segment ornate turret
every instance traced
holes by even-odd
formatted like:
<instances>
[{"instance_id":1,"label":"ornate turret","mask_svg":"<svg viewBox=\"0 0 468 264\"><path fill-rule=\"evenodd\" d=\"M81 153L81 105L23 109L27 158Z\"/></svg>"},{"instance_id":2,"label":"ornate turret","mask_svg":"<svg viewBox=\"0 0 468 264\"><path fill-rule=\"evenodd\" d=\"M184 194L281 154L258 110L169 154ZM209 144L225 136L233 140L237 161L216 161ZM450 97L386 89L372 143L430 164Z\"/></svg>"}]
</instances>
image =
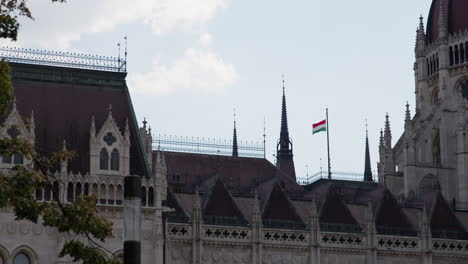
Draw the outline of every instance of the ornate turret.
<instances>
[{"instance_id":1,"label":"ornate turret","mask_svg":"<svg viewBox=\"0 0 468 264\"><path fill-rule=\"evenodd\" d=\"M373 181L372 170L371 172L370 153L369 148L368 131L366 127L366 131L365 150L365 160L364 177L364 181L367 182L371 182ZM367 125L366 126L367 128Z\"/></svg>"},{"instance_id":2,"label":"ornate turret","mask_svg":"<svg viewBox=\"0 0 468 264\"><path fill-rule=\"evenodd\" d=\"M424 52L423 52L426 46L426 37L423 19L423 18L422 14L419 18L419 26L416 32L417 32L416 41L416 57L420 57L423 56Z\"/></svg>"},{"instance_id":3,"label":"ornate turret","mask_svg":"<svg viewBox=\"0 0 468 264\"><path fill-rule=\"evenodd\" d=\"M293 147L292 142L289 136L287 117L286 100L285 94L284 79L283 82L283 91L282 104L281 125L280 138L277 145L277 168L295 180L296 178L293 157Z\"/></svg>"}]
</instances>

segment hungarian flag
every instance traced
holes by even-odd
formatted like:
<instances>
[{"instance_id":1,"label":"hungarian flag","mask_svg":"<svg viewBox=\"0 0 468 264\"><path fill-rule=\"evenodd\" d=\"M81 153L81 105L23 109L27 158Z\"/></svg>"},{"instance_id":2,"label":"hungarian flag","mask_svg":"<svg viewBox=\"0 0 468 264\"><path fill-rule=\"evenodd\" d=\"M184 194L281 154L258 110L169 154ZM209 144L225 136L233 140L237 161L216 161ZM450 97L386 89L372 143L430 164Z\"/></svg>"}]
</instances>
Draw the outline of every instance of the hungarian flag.
<instances>
[{"instance_id":1,"label":"hungarian flag","mask_svg":"<svg viewBox=\"0 0 468 264\"><path fill-rule=\"evenodd\" d=\"M315 134L319 132L326 131L327 127L326 126L326 120L322 120L324 121L321 121L317 123L313 124L313 134Z\"/></svg>"}]
</instances>

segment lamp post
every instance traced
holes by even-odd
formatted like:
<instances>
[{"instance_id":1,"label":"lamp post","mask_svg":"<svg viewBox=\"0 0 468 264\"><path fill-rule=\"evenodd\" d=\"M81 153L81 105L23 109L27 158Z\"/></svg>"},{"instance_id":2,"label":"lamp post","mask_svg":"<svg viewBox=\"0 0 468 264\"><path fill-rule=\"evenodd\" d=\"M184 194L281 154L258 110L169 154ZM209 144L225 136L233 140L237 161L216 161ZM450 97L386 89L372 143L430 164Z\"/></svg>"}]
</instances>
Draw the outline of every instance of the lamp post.
<instances>
[{"instance_id":1,"label":"lamp post","mask_svg":"<svg viewBox=\"0 0 468 264\"><path fill-rule=\"evenodd\" d=\"M138 176L128 176L124 178L124 264L141 264L141 191L141 178Z\"/></svg>"}]
</instances>

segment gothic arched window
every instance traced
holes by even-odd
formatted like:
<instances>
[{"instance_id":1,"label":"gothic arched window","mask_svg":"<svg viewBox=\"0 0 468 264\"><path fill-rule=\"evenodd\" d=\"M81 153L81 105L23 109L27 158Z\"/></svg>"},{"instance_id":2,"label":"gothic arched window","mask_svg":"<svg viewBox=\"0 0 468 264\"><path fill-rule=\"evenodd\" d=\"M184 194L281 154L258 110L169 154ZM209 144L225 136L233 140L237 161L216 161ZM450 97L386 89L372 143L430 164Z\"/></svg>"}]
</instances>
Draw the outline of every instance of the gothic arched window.
<instances>
[{"instance_id":1,"label":"gothic arched window","mask_svg":"<svg viewBox=\"0 0 468 264\"><path fill-rule=\"evenodd\" d=\"M58 200L59 196L60 189L59 184L56 180L53 184L53 196L54 200Z\"/></svg>"},{"instance_id":2,"label":"gothic arched window","mask_svg":"<svg viewBox=\"0 0 468 264\"><path fill-rule=\"evenodd\" d=\"M459 63L459 52L458 45L455 45L455 65L458 65Z\"/></svg>"},{"instance_id":3,"label":"gothic arched window","mask_svg":"<svg viewBox=\"0 0 468 264\"><path fill-rule=\"evenodd\" d=\"M84 195L89 195L89 185L90 184L86 183L84 185Z\"/></svg>"},{"instance_id":4,"label":"gothic arched window","mask_svg":"<svg viewBox=\"0 0 468 264\"><path fill-rule=\"evenodd\" d=\"M74 198L74 188L73 183L69 182L67 188L67 202L72 202Z\"/></svg>"},{"instance_id":5,"label":"gothic arched window","mask_svg":"<svg viewBox=\"0 0 468 264\"><path fill-rule=\"evenodd\" d=\"M141 204L142 206L146 206L146 189L145 187L141 187Z\"/></svg>"},{"instance_id":6,"label":"gothic arched window","mask_svg":"<svg viewBox=\"0 0 468 264\"><path fill-rule=\"evenodd\" d=\"M107 200L108 204L113 205L115 203L115 199L114 195L115 195L114 189L114 185L110 184L112 185L109 185L108 190L108 194L107 198L108 198Z\"/></svg>"},{"instance_id":7,"label":"gothic arched window","mask_svg":"<svg viewBox=\"0 0 468 264\"><path fill-rule=\"evenodd\" d=\"M82 187L81 183L78 182L76 185L75 190L75 198L81 195L82 193Z\"/></svg>"},{"instance_id":8,"label":"gothic arched window","mask_svg":"<svg viewBox=\"0 0 468 264\"><path fill-rule=\"evenodd\" d=\"M46 201L50 201L51 199L51 194L52 186L49 184L47 184L45 188L44 196L44 200Z\"/></svg>"},{"instance_id":9,"label":"gothic arched window","mask_svg":"<svg viewBox=\"0 0 468 264\"><path fill-rule=\"evenodd\" d=\"M36 195L36 200L41 201L43 199L42 195L43 197L43 190L41 189L36 189L35 194L36 194L35 197Z\"/></svg>"},{"instance_id":10,"label":"gothic arched window","mask_svg":"<svg viewBox=\"0 0 468 264\"><path fill-rule=\"evenodd\" d=\"M22 155L16 154L14 156L14 164L23 164L24 159Z\"/></svg>"},{"instance_id":11,"label":"gothic arched window","mask_svg":"<svg viewBox=\"0 0 468 264\"><path fill-rule=\"evenodd\" d=\"M453 47L450 47L449 50L449 54L450 66L453 66L454 64L454 60Z\"/></svg>"},{"instance_id":12,"label":"gothic arched window","mask_svg":"<svg viewBox=\"0 0 468 264\"><path fill-rule=\"evenodd\" d=\"M118 171L119 169L119 153L117 149L113 149L113 150L111 154L111 170Z\"/></svg>"},{"instance_id":13,"label":"gothic arched window","mask_svg":"<svg viewBox=\"0 0 468 264\"><path fill-rule=\"evenodd\" d=\"M31 260L30 260L29 256L22 252L18 254L14 257L14 259L13 264L31 264Z\"/></svg>"},{"instance_id":14,"label":"gothic arched window","mask_svg":"<svg viewBox=\"0 0 468 264\"><path fill-rule=\"evenodd\" d=\"M462 65L465 61L465 52L464 45L462 42L460 45L460 62Z\"/></svg>"},{"instance_id":15,"label":"gothic arched window","mask_svg":"<svg viewBox=\"0 0 468 264\"><path fill-rule=\"evenodd\" d=\"M155 200L153 187L149 187L148 194L148 205L149 207L153 207L154 206L154 202Z\"/></svg>"},{"instance_id":16,"label":"gothic arched window","mask_svg":"<svg viewBox=\"0 0 468 264\"><path fill-rule=\"evenodd\" d=\"M433 162L435 164L440 164L441 162L440 144L440 133L438 129L434 138L432 146Z\"/></svg>"},{"instance_id":17,"label":"gothic arched window","mask_svg":"<svg viewBox=\"0 0 468 264\"><path fill-rule=\"evenodd\" d=\"M6 156L2 156L2 162L6 164L11 164L12 162L12 156L10 155L4 155Z\"/></svg>"},{"instance_id":18,"label":"gothic arched window","mask_svg":"<svg viewBox=\"0 0 468 264\"><path fill-rule=\"evenodd\" d=\"M108 170L108 166L109 156L107 150L104 148L102 148L100 152L100 170Z\"/></svg>"}]
</instances>

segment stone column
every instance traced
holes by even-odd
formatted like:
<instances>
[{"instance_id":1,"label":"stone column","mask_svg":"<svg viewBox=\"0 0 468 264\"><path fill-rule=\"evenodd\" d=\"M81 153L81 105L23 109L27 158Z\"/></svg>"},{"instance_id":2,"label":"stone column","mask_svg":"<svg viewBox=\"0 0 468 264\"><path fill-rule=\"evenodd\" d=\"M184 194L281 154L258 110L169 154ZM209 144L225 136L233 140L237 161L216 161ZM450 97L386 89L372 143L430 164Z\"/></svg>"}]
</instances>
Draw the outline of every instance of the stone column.
<instances>
[{"instance_id":1,"label":"stone column","mask_svg":"<svg viewBox=\"0 0 468 264\"><path fill-rule=\"evenodd\" d=\"M309 264L320 264L320 245L319 240L320 228L318 218L318 216L315 199L313 199L311 203L311 214L309 226L310 231L309 236L310 234L309 249Z\"/></svg>"},{"instance_id":2,"label":"stone column","mask_svg":"<svg viewBox=\"0 0 468 264\"><path fill-rule=\"evenodd\" d=\"M366 223L367 244L366 264L377 264L376 237L376 231L373 212L372 203L370 199L368 202L368 206L366 215L366 219L367 225Z\"/></svg>"},{"instance_id":3,"label":"stone column","mask_svg":"<svg viewBox=\"0 0 468 264\"><path fill-rule=\"evenodd\" d=\"M259 194L255 193L254 202L254 209L252 219L252 258L251 263L256 264L262 264L262 223L260 207L259 206L258 195Z\"/></svg>"},{"instance_id":4,"label":"stone column","mask_svg":"<svg viewBox=\"0 0 468 264\"><path fill-rule=\"evenodd\" d=\"M203 242L201 238L201 234L202 230L201 229L203 223L201 212L201 206L200 202L198 188L195 193L194 204L192 216L192 264L202 264L202 246Z\"/></svg>"}]
</instances>

